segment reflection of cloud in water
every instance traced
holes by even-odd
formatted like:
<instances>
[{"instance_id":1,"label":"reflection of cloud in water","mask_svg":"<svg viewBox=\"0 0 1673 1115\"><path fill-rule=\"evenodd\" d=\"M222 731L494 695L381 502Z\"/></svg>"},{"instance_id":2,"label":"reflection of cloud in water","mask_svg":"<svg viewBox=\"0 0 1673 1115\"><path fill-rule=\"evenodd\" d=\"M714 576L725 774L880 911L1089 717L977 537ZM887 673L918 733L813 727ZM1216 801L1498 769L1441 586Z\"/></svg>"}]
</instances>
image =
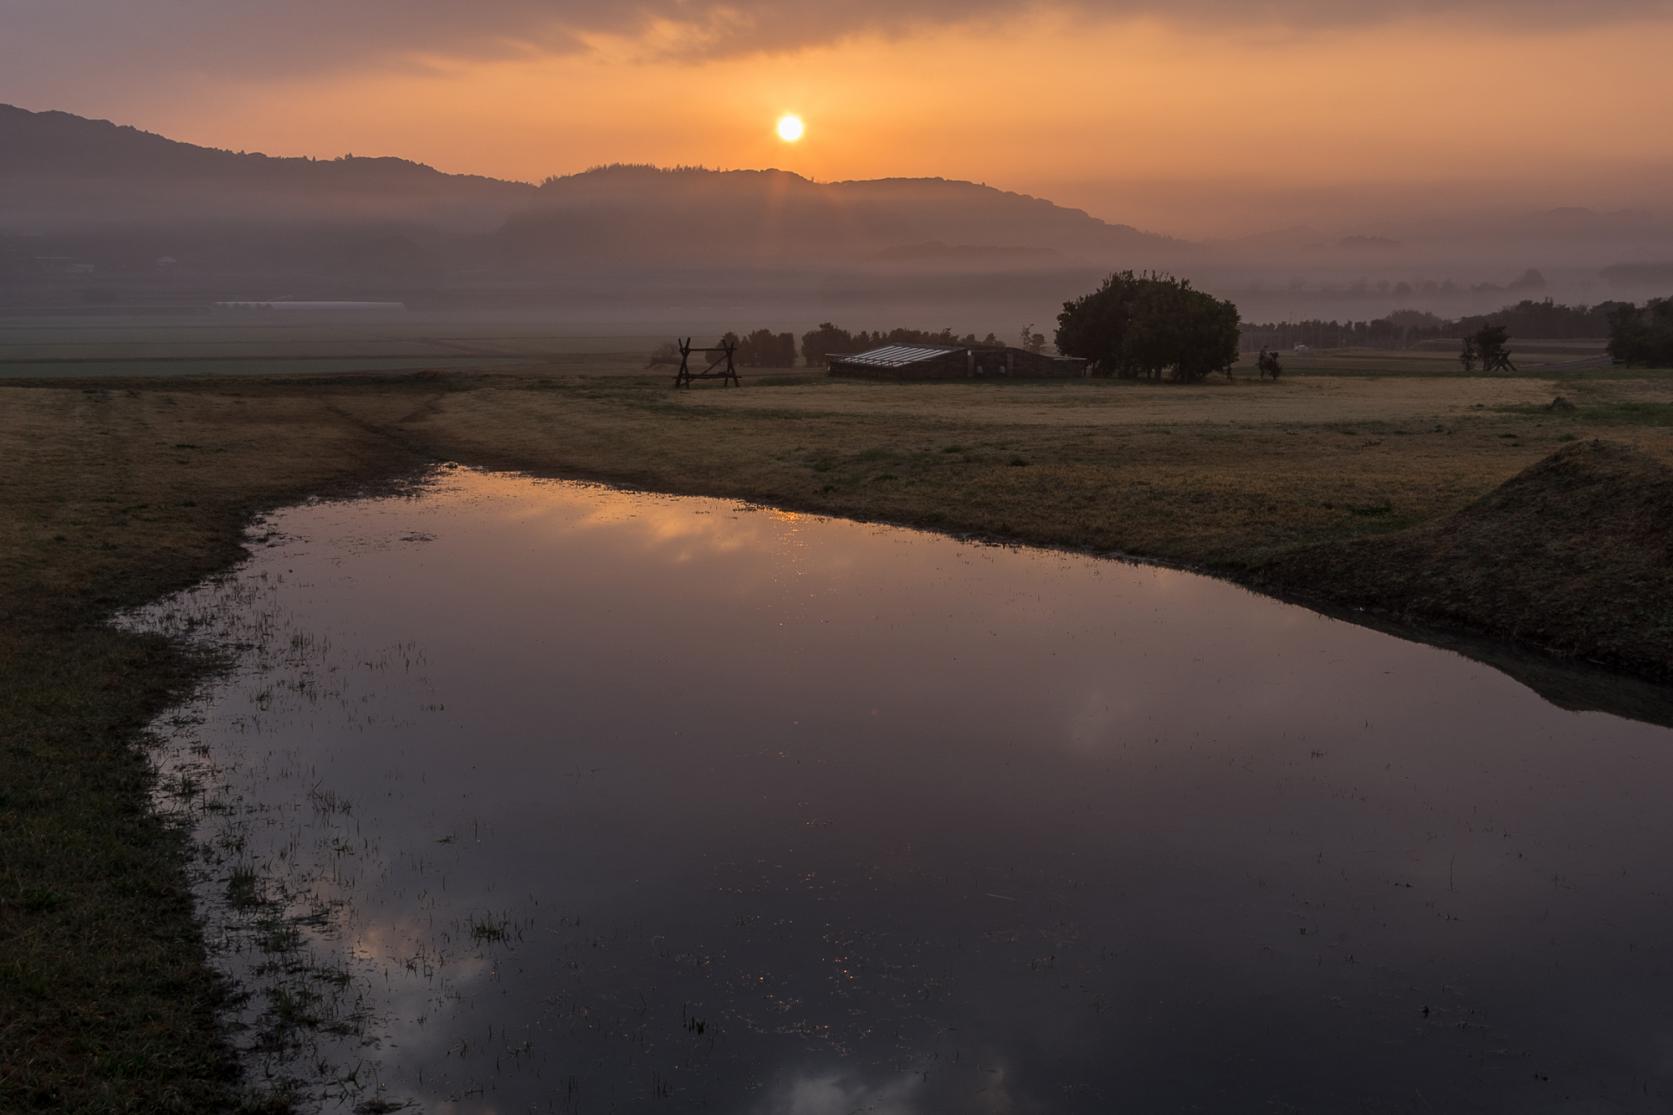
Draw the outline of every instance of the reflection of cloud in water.
<instances>
[{"instance_id":1,"label":"reflection of cloud in water","mask_svg":"<svg viewBox=\"0 0 1673 1115\"><path fill-rule=\"evenodd\" d=\"M760 1115L853 1115L864 1112L868 1115L923 1115L915 1099L920 1087L918 1079L910 1078L874 1085L840 1074L833 1073L825 1075L796 1077L767 1103L758 1108Z\"/></svg>"},{"instance_id":2,"label":"reflection of cloud in water","mask_svg":"<svg viewBox=\"0 0 1673 1115\"><path fill-rule=\"evenodd\" d=\"M772 1091L755 1109L757 1115L934 1115L955 1111L965 1115L1012 1115L1051 1110L1050 1106L1021 1100L1013 1094L1008 1067L1002 1061L985 1063L971 1079L965 1079L949 1090L936 1068L874 1080L845 1071L802 1071Z\"/></svg>"},{"instance_id":3,"label":"reflection of cloud in water","mask_svg":"<svg viewBox=\"0 0 1673 1115\"><path fill-rule=\"evenodd\" d=\"M1117 726L1131 720L1131 715L1124 710L1118 710L1112 703L1112 694L1106 689L1096 689L1088 692L1079 704L1071 709L1071 715L1067 724L1066 741L1072 751L1084 754L1100 751L1110 740Z\"/></svg>"},{"instance_id":4,"label":"reflection of cloud in water","mask_svg":"<svg viewBox=\"0 0 1673 1115\"><path fill-rule=\"evenodd\" d=\"M822 549L808 545L798 528L815 519L793 512L741 505L734 501L667 496L561 482L533 482L521 477L488 474L481 487L453 498L475 502L487 499L495 505L502 521L509 524L539 523L549 541L578 533L609 534L614 541L677 566L689 566L708 558L732 555L770 555L775 568L762 576L802 575L814 567L828 572L852 568L855 560L845 547ZM731 583L721 590L741 594L751 587L746 583Z\"/></svg>"}]
</instances>

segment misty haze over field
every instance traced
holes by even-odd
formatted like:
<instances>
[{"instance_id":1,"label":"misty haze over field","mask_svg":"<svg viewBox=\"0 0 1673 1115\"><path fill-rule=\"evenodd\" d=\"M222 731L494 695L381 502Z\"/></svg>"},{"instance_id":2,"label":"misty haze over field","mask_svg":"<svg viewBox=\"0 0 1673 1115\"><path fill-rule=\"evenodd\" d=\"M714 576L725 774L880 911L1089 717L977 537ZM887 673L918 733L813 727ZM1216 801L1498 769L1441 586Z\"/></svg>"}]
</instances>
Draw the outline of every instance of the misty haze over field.
<instances>
[{"instance_id":1,"label":"misty haze over field","mask_svg":"<svg viewBox=\"0 0 1673 1115\"><path fill-rule=\"evenodd\" d=\"M1310 317L1366 319L1409 308L1451 315L1491 310L1526 297L1586 303L1663 294L1673 285L1673 219L1636 210L1472 211L1326 227L1293 226L1235 238L1191 239L1119 223L1120 213L1095 215L996 187L931 177L825 182L778 170L717 171L616 165L533 183L448 174L393 158L278 158L204 148L69 114L0 107L0 307L7 311L194 309L229 300L363 300L404 302L410 309L532 311L561 320L654 325L676 319L796 325L836 317L857 325L921 324L983 331L1049 319L1060 305L1115 269L1168 270L1239 304L1246 321Z\"/></svg>"}]
</instances>

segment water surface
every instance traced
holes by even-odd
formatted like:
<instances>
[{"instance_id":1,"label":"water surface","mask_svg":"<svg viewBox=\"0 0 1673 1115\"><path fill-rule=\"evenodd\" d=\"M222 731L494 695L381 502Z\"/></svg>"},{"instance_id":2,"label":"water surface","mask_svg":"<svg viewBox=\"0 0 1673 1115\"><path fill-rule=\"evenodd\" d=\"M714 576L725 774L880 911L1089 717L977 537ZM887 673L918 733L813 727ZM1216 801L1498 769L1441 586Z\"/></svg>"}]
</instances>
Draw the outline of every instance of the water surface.
<instances>
[{"instance_id":1,"label":"water surface","mask_svg":"<svg viewBox=\"0 0 1673 1115\"><path fill-rule=\"evenodd\" d=\"M199 831L216 854L200 889L213 912L235 867L257 867L307 920L303 943L371 1024L296 1054L258 1059L262 1071L305 1071L308 1057L334 1064L330 1104L408 1101L428 1111L930 1112L1664 1110L1673 1095L1672 731L1596 713L1564 712L1484 664L1280 604L1208 578L1049 551L991 548L915 531L452 469L415 497L306 505L271 516L247 565L140 618L240 648L239 668L173 722L164 771L207 788ZM242 979L275 969L256 949L221 958Z\"/></svg>"}]
</instances>

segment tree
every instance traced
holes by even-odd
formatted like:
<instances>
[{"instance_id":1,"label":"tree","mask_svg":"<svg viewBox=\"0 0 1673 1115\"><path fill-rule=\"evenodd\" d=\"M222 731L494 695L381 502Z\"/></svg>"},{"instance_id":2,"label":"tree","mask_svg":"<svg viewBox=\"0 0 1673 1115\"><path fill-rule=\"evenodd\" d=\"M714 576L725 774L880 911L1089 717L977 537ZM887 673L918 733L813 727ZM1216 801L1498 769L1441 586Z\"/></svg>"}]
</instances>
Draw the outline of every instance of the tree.
<instances>
[{"instance_id":1,"label":"tree","mask_svg":"<svg viewBox=\"0 0 1673 1115\"><path fill-rule=\"evenodd\" d=\"M1609 313L1610 342L1607 349L1613 360L1620 364L1659 367L1673 367L1673 298L1652 299L1642 308L1630 303L1616 304Z\"/></svg>"},{"instance_id":2,"label":"tree","mask_svg":"<svg viewBox=\"0 0 1673 1115\"><path fill-rule=\"evenodd\" d=\"M1223 371L1237 362L1240 344L1239 314L1234 304L1193 289L1187 281L1151 274L1139 276L1129 270L1111 275L1096 291L1064 305L1055 338L1059 353L1091 361L1098 373L1126 378L1160 378L1168 371L1177 382L1198 382L1212 372Z\"/></svg>"},{"instance_id":3,"label":"tree","mask_svg":"<svg viewBox=\"0 0 1673 1115\"><path fill-rule=\"evenodd\" d=\"M1030 323L1021 330L1020 345L1025 351L1036 354L1044 352L1046 338L1043 333L1036 332L1034 323Z\"/></svg>"},{"instance_id":4,"label":"tree","mask_svg":"<svg viewBox=\"0 0 1673 1115\"><path fill-rule=\"evenodd\" d=\"M1475 335L1468 335L1463 338L1459 360L1465 373L1473 372L1480 355Z\"/></svg>"},{"instance_id":5,"label":"tree","mask_svg":"<svg viewBox=\"0 0 1673 1115\"><path fill-rule=\"evenodd\" d=\"M737 346L735 361L740 366L782 368L794 367L797 356L797 343L793 333L775 333L769 329L756 329L740 339L730 332L727 337L736 340Z\"/></svg>"},{"instance_id":6,"label":"tree","mask_svg":"<svg viewBox=\"0 0 1673 1115\"><path fill-rule=\"evenodd\" d=\"M766 329L758 329L744 336L739 343L735 358L737 365L751 367L784 366L779 354L779 340L777 335Z\"/></svg>"},{"instance_id":7,"label":"tree","mask_svg":"<svg viewBox=\"0 0 1673 1115\"><path fill-rule=\"evenodd\" d=\"M1501 325L1487 324L1466 339L1466 344L1473 343L1485 372L1504 371L1517 371L1511 360L1508 346L1509 334L1508 327Z\"/></svg>"},{"instance_id":8,"label":"tree","mask_svg":"<svg viewBox=\"0 0 1673 1115\"><path fill-rule=\"evenodd\" d=\"M832 354L846 354L857 350L853 334L826 321L815 329L803 335L801 346L802 356L809 367L825 365Z\"/></svg>"}]
</instances>

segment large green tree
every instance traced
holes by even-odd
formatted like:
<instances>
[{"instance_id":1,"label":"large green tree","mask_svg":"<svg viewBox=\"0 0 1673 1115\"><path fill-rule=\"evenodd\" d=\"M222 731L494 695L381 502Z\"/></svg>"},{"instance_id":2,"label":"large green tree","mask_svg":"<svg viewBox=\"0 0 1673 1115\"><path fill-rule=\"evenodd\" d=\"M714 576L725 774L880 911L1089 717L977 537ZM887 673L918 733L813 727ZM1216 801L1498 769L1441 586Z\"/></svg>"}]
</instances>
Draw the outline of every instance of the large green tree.
<instances>
[{"instance_id":1,"label":"large green tree","mask_svg":"<svg viewBox=\"0 0 1673 1115\"><path fill-rule=\"evenodd\" d=\"M1198 382L1213 372L1229 369L1239 357L1240 319L1236 305L1191 288L1190 282L1167 276L1126 271L1112 274L1097 290L1063 306L1056 335L1057 349L1065 355L1087 359L1098 373L1120 377L1160 379L1165 373L1182 382Z\"/></svg>"}]
</instances>

